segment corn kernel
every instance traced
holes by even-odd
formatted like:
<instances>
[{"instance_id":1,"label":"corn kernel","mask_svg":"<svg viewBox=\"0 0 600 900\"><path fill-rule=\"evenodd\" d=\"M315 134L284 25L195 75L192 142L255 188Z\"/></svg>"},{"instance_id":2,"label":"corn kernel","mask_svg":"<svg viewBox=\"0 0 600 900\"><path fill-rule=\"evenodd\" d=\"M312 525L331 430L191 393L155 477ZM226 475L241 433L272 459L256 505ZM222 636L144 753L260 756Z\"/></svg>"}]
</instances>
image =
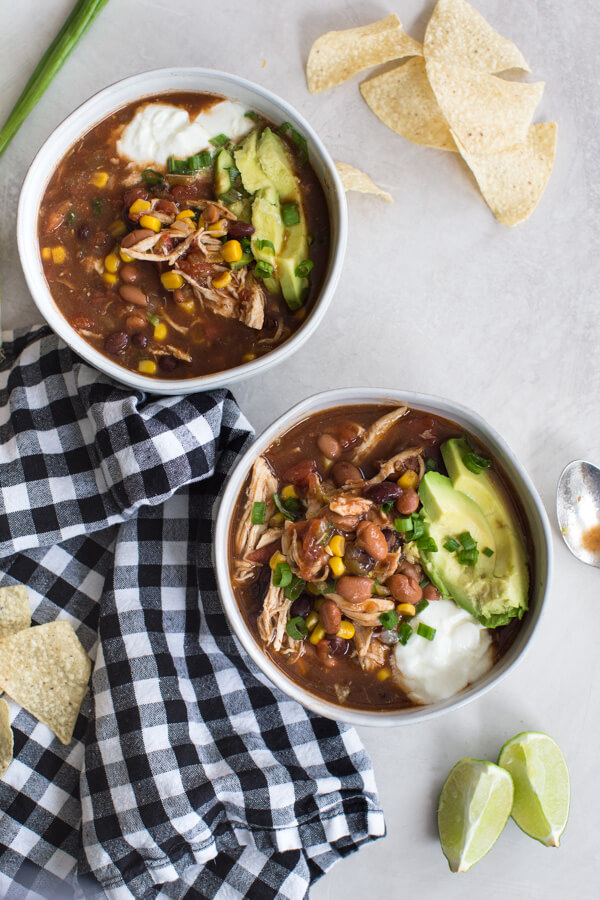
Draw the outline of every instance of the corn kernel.
<instances>
[{"instance_id":1,"label":"corn kernel","mask_svg":"<svg viewBox=\"0 0 600 900\"><path fill-rule=\"evenodd\" d=\"M153 360L140 360L138 364L138 371L143 374L152 375L156 374L157 368L157 363Z\"/></svg>"},{"instance_id":2,"label":"corn kernel","mask_svg":"<svg viewBox=\"0 0 600 900\"><path fill-rule=\"evenodd\" d=\"M328 545L328 548L335 557L343 557L345 550L345 538L340 535L335 535L331 539Z\"/></svg>"},{"instance_id":3,"label":"corn kernel","mask_svg":"<svg viewBox=\"0 0 600 900\"><path fill-rule=\"evenodd\" d=\"M104 260L104 265L107 272L112 273L116 273L121 263L120 257L113 253L109 253Z\"/></svg>"},{"instance_id":4,"label":"corn kernel","mask_svg":"<svg viewBox=\"0 0 600 900\"><path fill-rule=\"evenodd\" d=\"M310 632L318 623L319 619L317 614L314 610L310 612L305 621L308 629Z\"/></svg>"},{"instance_id":5,"label":"corn kernel","mask_svg":"<svg viewBox=\"0 0 600 900\"><path fill-rule=\"evenodd\" d=\"M349 640L353 638L355 633L355 627L353 623L348 620L342 620L336 636Z\"/></svg>"},{"instance_id":6,"label":"corn kernel","mask_svg":"<svg viewBox=\"0 0 600 900\"><path fill-rule=\"evenodd\" d=\"M309 640L313 645L317 645L320 641L324 639L325 635L325 629L320 623L315 626L310 635Z\"/></svg>"},{"instance_id":7,"label":"corn kernel","mask_svg":"<svg viewBox=\"0 0 600 900\"><path fill-rule=\"evenodd\" d=\"M287 560L286 556L279 551L276 551L270 559L269 564L271 569L275 570L278 564L281 563L286 562Z\"/></svg>"},{"instance_id":8,"label":"corn kernel","mask_svg":"<svg viewBox=\"0 0 600 900\"><path fill-rule=\"evenodd\" d=\"M130 207L129 212L130 217L137 215L151 209L152 205L149 201L138 198L133 203Z\"/></svg>"},{"instance_id":9,"label":"corn kernel","mask_svg":"<svg viewBox=\"0 0 600 900\"><path fill-rule=\"evenodd\" d=\"M127 263L133 261L134 257L129 254L124 250L121 247L119 250L119 254L122 261Z\"/></svg>"},{"instance_id":10,"label":"corn kernel","mask_svg":"<svg viewBox=\"0 0 600 900\"><path fill-rule=\"evenodd\" d=\"M191 209L185 209L178 213L175 220L182 220L188 218L194 218L196 213Z\"/></svg>"},{"instance_id":11,"label":"corn kernel","mask_svg":"<svg viewBox=\"0 0 600 900\"><path fill-rule=\"evenodd\" d=\"M341 577L345 571L345 567L344 563L340 557L334 556L329 561L329 566L333 575L337 578Z\"/></svg>"},{"instance_id":12,"label":"corn kernel","mask_svg":"<svg viewBox=\"0 0 600 900\"><path fill-rule=\"evenodd\" d=\"M65 262L66 258L66 251L64 247L59 245L51 249L51 253L52 261L56 264L61 264Z\"/></svg>"},{"instance_id":13,"label":"corn kernel","mask_svg":"<svg viewBox=\"0 0 600 900\"><path fill-rule=\"evenodd\" d=\"M225 271L220 275L212 279L212 286L217 289L221 289L226 287L230 283L232 275L230 271Z\"/></svg>"},{"instance_id":14,"label":"corn kernel","mask_svg":"<svg viewBox=\"0 0 600 900\"><path fill-rule=\"evenodd\" d=\"M91 180L92 184L97 188L101 188L105 187L108 181L109 177L108 173L104 171L99 171L92 174Z\"/></svg>"},{"instance_id":15,"label":"corn kernel","mask_svg":"<svg viewBox=\"0 0 600 900\"><path fill-rule=\"evenodd\" d=\"M273 527L277 527L283 525L285 521L285 518L282 513L278 512L270 518L269 524Z\"/></svg>"},{"instance_id":16,"label":"corn kernel","mask_svg":"<svg viewBox=\"0 0 600 900\"><path fill-rule=\"evenodd\" d=\"M195 312L195 302L192 300L184 303L178 304L178 309L183 309L186 313L191 314Z\"/></svg>"},{"instance_id":17,"label":"corn kernel","mask_svg":"<svg viewBox=\"0 0 600 900\"><path fill-rule=\"evenodd\" d=\"M410 603L402 603L397 605L396 610L399 615L412 616L416 616L416 610L414 605Z\"/></svg>"},{"instance_id":18,"label":"corn kernel","mask_svg":"<svg viewBox=\"0 0 600 900\"><path fill-rule=\"evenodd\" d=\"M150 215L142 215L139 220L139 224L141 228L149 229L157 233L160 232L162 226L160 220L154 216Z\"/></svg>"},{"instance_id":19,"label":"corn kernel","mask_svg":"<svg viewBox=\"0 0 600 900\"><path fill-rule=\"evenodd\" d=\"M209 225L206 230L213 233L225 234L227 229L227 223L225 219L220 219L215 222Z\"/></svg>"},{"instance_id":20,"label":"corn kernel","mask_svg":"<svg viewBox=\"0 0 600 900\"><path fill-rule=\"evenodd\" d=\"M113 286L118 282L118 277L116 274L109 272L104 272L102 276L104 283Z\"/></svg>"},{"instance_id":21,"label":"corn kernel","mask_svg":"<svg viewBox=\"0 0 600 900\"><path fill-rule=\"evenodd\" d=\"M52 253L50 248L48 247L44 247L41 251L41 255L43 260L45 261L49 261L52 257Z\"/></svg>"},{"instance_id":22,"label":"corn kernel","mask_svg":"<svg viewBox=\"0 0 600 900\"><path fill-rule=\"evenodd\" d=\"M164 288L170 291L173 291L182 287L184 283L184 279L178 272L168 271L161 274L161 281Z\"/></svg>"},{"instance_id":23,"label":"corn kernel","mask_svg":"<svg viewBox=\"0 0 600 900\"><path fill-rule=\"evenodd\" d=\"M224 260L229 263L240 262L243 253L241 244L236 238L225 242L220 249Z\"/></svg>"},{"instance_id":24,"label":"corn kernel","mask_svg":"<svg viewBox=\"0 0 600 900\"><path fill-rule=\"evenodd\" d=\"M391 671L386 668L382 668L378 670L378 671L376 676L378 680L382 682L387 680L391 675Z\"/></svg>"},{"instance_id":25,"label":"corn kernel","mask_svg":"<svg viewBox=\"0 0 600 900\"><path fill-rule=\"evenodd\" d=\"M417 485L418 480L418 476L416 472L412 470L406 470L400 477L397 482L398 485L404 489L413 488Z\"/></svg>"},{"instance_id":26,"label":"corn kernel","mask_svg":"<svg viewBox=\"0 0 600 900\"><path fill-rule=\"evenodd\" d=\"M154 328L153 336L155 340L160 341L164 340L167 336L168 330L166 324L160 321Z\"/></svg>"},{"instance_id":27,"label":"corn kernel","mask_svg":"<svg viewBox=\"0 0 600 900\"><path fill-rule=\"evenodd\" d=\"M124 222L120 219L115 219L109 227L109 232L113 238L118 239L122 238L127 232L127 228Z\"/></svg>"},{"instance_id":28,"label":"corn kernel","mask_svg":"<svg viewBox=\"0 0 600 900\"><path fill-rule=\"evenodd\" d=\"M246 363L252 361L257 357L254 353L247 353L242 357L242 361Z\"/></svg>"},{"instance_id":29,"label":"corn kernel","mask_svg":"<svg viewBox=\"0 0 600 900\"><path fill-rule=\"evenodd\" d=\"M298 493L294 485L288 483L281 491L281 500L298 499L299 497Z\"/></svg>"}]
</instances>

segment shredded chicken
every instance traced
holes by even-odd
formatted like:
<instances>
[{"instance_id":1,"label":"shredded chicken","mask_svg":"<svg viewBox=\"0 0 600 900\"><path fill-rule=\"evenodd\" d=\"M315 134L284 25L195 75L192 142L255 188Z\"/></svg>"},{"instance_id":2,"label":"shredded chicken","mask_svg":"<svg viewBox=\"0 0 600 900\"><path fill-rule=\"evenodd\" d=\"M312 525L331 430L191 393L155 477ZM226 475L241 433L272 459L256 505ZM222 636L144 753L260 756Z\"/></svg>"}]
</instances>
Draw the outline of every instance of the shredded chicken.
<instances>
[{"instance_id":1,"label":"shredded chicken","mask_svg":"<svg viewBox=\"0 0 600 900\"><path fill-rule=\"evenodd\" d=\"M255 573L255 564L246 558L249 553L255 550L262 535L267 532L268 524L252 524L252 510L255 502L267 502L265 521L273 509L272 496L277 490L278 482L264 457L260 456L255 460L247 493L246 503L235 534L235 554L236 558L234 576L235 580L239 582L250 580Z\"/></svg>"},{"instance_id":2,"label":"shredded chicken","mask_svg":"<svg viewBox=\"0 0 600 900\"><path fill-rule=\"evenodd\" d=\"M418 481L420 482L425 473L425 463L422 455L423 451L423 447L413 447L402 451L383 463L377 475L370 479L369 484L377 484L387 479L392 475L400 473L407 468L407 463L412 460L416 460L418 464Z\"/></svg>"},{"instance_id":3,"label":"shredded chicken","mask_svg":"<svg viewBox=\"0 0 600 900\"><path fill-rule=\"evenodd\" d=\"M186 282L191 285L196 298L212 312L223 317L237 319L247 326L260 331L263 326L266 297L262 287L245 266L232 274L232 278L226 288L217 290L203 285L187 273L179 269L173 270L183 277Z\"/></svg>"},{"instance_id":4,"label":"shredded chicken","mask_svg":"<svg viewBox=\"0 0 600 900\"><path fill-rule=\"evenodd\" d=\"M296 641L287 634L286 627L291 601L285 597L284 588L276 587L271 581L269 588L263 602L263 607L257 621L259 635L267 646L272 646L275 651L281 651L287 654L294 654L295 658L299 658L305 650L303 641Z\"/></svg>"},{"instance_id":5,"label":"shredded chicken","mask_svg":"<svg viewBox=\"0 0 600 900\"><path fill-rule=\"evenodd\" d=\"M293 573L305 580L315 582L325 581L329 575L328 561L325 553L311 561L307 561L302 553L301 542L298 537L298 533L291 522L285 522L282 540L282 551L287 557Z\"/></svg>"},{"instance_id":6,"label":"shredded chicken","mask_svg":"<svg viewBox=\"0 0 600 900\"><path fill-rule=\"evenodd\" d=\"M370 672L382 667L384 665L386 656L386 650L383 644L374 637L373 628L362 625L356 625L354 638L358 661L363 671Z\"/></svg>"},{"instance_id":7,"label":"shredded chicken","mask_svg":"<svg viewBox=\"0 0 600 900\"><path fill-rule=\"evenodd\" d=\"M374 568L373 573L376 579L382 584L392 575L396 572L399 562L402 557L402 550L400 549L388 553L386 559L378 563Z\"/></svg>"},{"instance_id":8,"label":"shredded chicken","mask_svg":"<svg viewBox=\"0 0 600 900\"><path fill-rule=\"evenodd\" d=\"M350 603L336 593L331 593L326 595L326 597L332 599L338 606L345 617L357 624L374 627L381 625L379 618L381 613L389 611L394 608L394 602L388 598L373 597L358 603Z\"/></svg>"},{"instance_id":9,"label":"shredded chicken","mask_svg":"<svg viewBox=\"0 0 600 900\"><path fill-rule=\"evenodd\" d=\"M366 514L372 505L372 501L366 498L347 495L339 495L331 500L329 504L331 511L341 516L362 516Z\"/></svg>"},{"instance_id":10,"label":"shredded chicken","mask_svg":"<svg viewBox=\"0 0 600 900\"><path fill-rule=\"evenodd\" d=\"M368 458L375 449L377 445L383 438L394 424L408 412L407 407L402 406L393 410L389 413L378 419L369 427L362 437L362 440L355 451L351 460L354 465L358 466Z\"/></svg>"}]
</instances>

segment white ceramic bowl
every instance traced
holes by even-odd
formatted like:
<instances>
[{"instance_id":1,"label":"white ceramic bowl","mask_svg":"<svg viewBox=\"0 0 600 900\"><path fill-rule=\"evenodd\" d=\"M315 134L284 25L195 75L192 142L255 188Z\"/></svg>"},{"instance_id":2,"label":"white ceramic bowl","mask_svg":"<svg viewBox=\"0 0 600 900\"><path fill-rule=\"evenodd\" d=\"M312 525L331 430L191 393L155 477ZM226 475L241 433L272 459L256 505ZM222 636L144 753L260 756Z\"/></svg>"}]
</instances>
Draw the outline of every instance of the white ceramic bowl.
<instances>
[{"instance_id":1,"label":"white ceramic bowl","mask_svg":"<svg viewBox=\"0 0 600 900\"><path fill-rule=\"evenodd\" d=\"M147 72L122 80L97 93L79 107L54 130L32 162L21 190L18 211L17 234L20 259L29 288L39 311L56 333L83 359L116 380L134 388L164 394L183 394L220 386L257 374L289 357L310 337L322 320L334 294L342 270L347 238L347 211L344 190L335 166L323 144L306 120L287 103L269 91L240 77L214 70L198 68L167 68ZM225 371L193 378L173 380L153 378L129 371L91 347L68 323L53 300L43 272L37 230L39 210L48 183L58 162L79 138L111 113L134 101L153 95L172 91L206 91L242 101L277 123L288 121L307 138L310 161L325 191L330 221L330 255L322 288L307 320L291 338L265 356Z\"/></svg>"},{"instance_id":2,"label":"white ceramic bowl","mask_svg":"<svg viewBox=\"0 0 600 900\"><path fill-rule=\"evenodd\" d=\"M348 388L316 394L295 406L277 420L256 439L231 471L222 494L217 516L213 545L214 561L222 604L232 629L258 667L282 691L316 713L341 721L364 726L390 726L414 723L457 708L482 695L501 680L522 656L531 639L539 621L551 576L551 542L550 527L544 507L528 475L512 451L499 435L478 415L465 407L440 397L396 390ZM248 628L235 598L229 574L229 532L232 515L239 493L256 458L283 432L313 413L335 407L363 403L402 404L452 420L480 439L498 461L520 497L531 533L535 555L533 584L530 608L513 643L490 672L477 682L455 696L431 705L392 711L370 711L347 708L319 698L293 681L269 659Z\"/></svg>"}]
</instances>

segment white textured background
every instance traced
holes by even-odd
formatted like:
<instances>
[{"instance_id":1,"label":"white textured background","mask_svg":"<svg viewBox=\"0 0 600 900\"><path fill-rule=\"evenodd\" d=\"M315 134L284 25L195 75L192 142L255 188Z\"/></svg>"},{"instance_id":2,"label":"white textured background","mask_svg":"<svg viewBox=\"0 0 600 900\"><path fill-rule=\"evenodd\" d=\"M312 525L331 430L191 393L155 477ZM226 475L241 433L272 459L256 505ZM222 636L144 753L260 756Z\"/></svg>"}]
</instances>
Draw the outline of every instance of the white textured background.
<instances>
[{"instance_id":1,"label":"white textured background","mask_svg":"<svg viewBox=\"0 0 600 900\"><path fill-rule=\"evenodd\" d=\"M380 385L443 394L478 410L503 434L528 468L553 522L557 570L544 619L526 660L493 692L466 708L427 724L389 731L363 730L362 736L374 759L389 835L339 865L313 890L313 900L387 896L476 900L596 899L600 894L600 725L600 573L576 563L563 545L554 524L554 490L563 464L577 456L600 462L599 355L600 157L599 20L597 3L586 0L477 0L478 9L522 50L536 78L548 82L536 120L556 119L559 123L558 160L543 201L528 223L511 230L495 223L458 156L414 146L390 132L369 112L358 92L358 78L325 95L308 95L302 68L312 40L326 30L362 24L396 11L413 37L422 39L432 0L398 0L396 5L323 0L202 3L198 0L112 0L0 160L0 259L4 328L38 321L18 260L15 232L17 198L28 164L54 126L87 96L121 77L164 65L202 65L233 71L280 93L310 120L335 158L363 167L396 198L394 206L356 195L350 195L350 237L344 277L321 331L287 364L237 387L235 396L258 429L312 391L348 385ZM465 876L451 875L437 843L435 820L436 797L449 767L463 755L494 759L503 741L522 729L546 730L560 742L572 771L572 815L560 850L549 850L523 836L511 821L490 856ZM5 118L30 74L72 5L72 0L0 2L1 120Z\"/></svg>"}]
</instances>

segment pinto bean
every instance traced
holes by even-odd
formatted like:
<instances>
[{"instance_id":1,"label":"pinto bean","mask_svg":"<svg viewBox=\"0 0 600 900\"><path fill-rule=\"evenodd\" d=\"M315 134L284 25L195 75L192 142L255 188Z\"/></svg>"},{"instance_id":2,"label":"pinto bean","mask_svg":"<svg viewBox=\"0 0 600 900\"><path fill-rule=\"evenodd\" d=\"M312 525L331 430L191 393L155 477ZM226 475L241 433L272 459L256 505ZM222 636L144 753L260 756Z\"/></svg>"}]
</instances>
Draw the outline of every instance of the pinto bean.
<instances>
[{"instance_id":1,"label":"pinto bean","mask_svg":"<svg viewBox=\"0 0 600 900\"><path fill-rule=\"evenodd\" d=\"M335 484L339 487L346 483L362 481L363 479L359 469L350 462L341 461L336 463L331 470L331 474Z\"/></svg>"},{"instance_id":2,"label":"pinto bean","mask_svg":"<svg viewBox=\"0 0 600 900\"><path fill-rule=\"evenodd\" d=\"M338 581L336 585L336 591L342 598L352 603L359 603L369 599L372 595L373 585L373 581L367 577L343 575Z\"/></svg>"},{"instance_id":3,"label":"pinto bean","mask_svg":"<svg viewBox=\"0 0 600 900\"><path fill-rule=\"evenodd\" d=\"M153 231L149 229L145 229L135 229L124 236L121 242L121 247L126 248L134 245L143 239L154 235Z\"/></svg>"},{"instance_id":4,"label":"pinto bean","mask_svg":"<svg viewBox=\"0 0 600 900\"><path fill-rule=\"evenodd\" d=\"M439 600L441 596L438 590L434 585L430 583L424 587L423 592L423 598L429 602L433 602Z\"/></svg>"},{"instance_id":5,"label":"pinto bean","mask_svg":"<svg viewBox=\"0 0 600 900\"><path fill-rule=\"evenodd\" d=\"M363 521L358 526L356 531L357 535L357 544L365 550L374 560L381 561L387 558L388 551L388 546L386 538L382 531L375 523L367 521Z\"/></svg>"},{"instance_id":6,"label":"pinto bean","mask_svg":"<svg viewBox=\"0 0 600 900\"><path fill-rule=\"evenodd\" d=\"M135 283L139 275L139 271L136 266L128 263L123 265L120 269L119 275L124 282L129 283Z\"/></svg>"},{"instance_id":7,"label":"pinto bean","mask_svg":"<svg viewBox=\"0 0 600 900\"><path fill-rule=\"evenodd\" d=\"M399 573L403 574L410 578L419 583L421 579L421 573L418 568L407 560L403 559L399 563L397 568Z\"/></svg>"},{"instance_id":8,"label":"pinto bean","mask_svg":"<svg viewBox=\"0 0 600 900\"><path fill-rule=\"evenodd\" d=\"M324 456L331 460L335 459L340 455L341 449L338 442L333 435L326 432L319 435L316 442L319 449Z\"/></svg>"},{"instance_id":9,"label":"pinto bean","mask_svg":"<svg viewBox=\"0 0 600 900\"><path fill-rule=\"evenodd\" d=\"M327 635L335 635L340 627L342 617L340 609L334 601L330 599L326 599L321 607L319 614L322 624Z\"/></svg>"},{"instance_id":10,"label":"pinto bean","mask_svg":"<svg viewBox=\"0 0 600 900\"><path fill-rule=\"evenodd\" d=\"M417 491L413 488L402 490L402 494L396 499L396 507L399 513L405 516L410 515L418 510L419 502L419 497Z\"/></svg>"},{"instance_id":11,"label":"pinto bean","mask_svg":"<svg viewBox=\"0 0 600 900\"><path fill-rule=\"evenodd\" d=\"M323 639L316 645L316 652L319 659L327 668L331 668L336 664L335 659L332 658L330 654L330 649L329 640Z\"/></svg>"},{"instance_id":12,"label":"pinto bean","mask_svg":"<svg viewBox=\"0 0 600 900\"><path fill-rule=\"evenodd\" d=\"M396 601L402 603L409 603L416 604L421 598L423 593L419 583L403 574L393 574L386 582L386 586L390 591Z\"/></svg>"},{"instance_id":13,"label":"pinto bean","mask_svg":"<svg viewBox=\"0 0 600 900\"><path fill-rule=\"evenodd\" d=\"M148 324L147 320L143 316L136 314L132 314L126 317L125 322L126 327L129 333L139 332L146 328Z\"/></svg>"},{"instance_id":14,"label":"pinto bean","mask_svg":"<svg viewBox=\"0 0 600 900\"><path fill-rule=\"evenodd\" d=\"M221 214L217 206L210 204L202 211L202 218L206 224L211 224L216 222L219 218Z\"/></svg>"},{"instance_id":15,"label":"pinto bean","mask_svg":"<svg viewBox=\"0 0 600 900\"><path fill-rule=\"evenodd\" d=\"M155 209L166 214L176 216L179 210L175 203L169 200L165 199L159 199L157 203Z\"/></svg>"},{"instance_id":16,"label":"pinto bean","mask_svg":"<svg viewBox=\"0 0 600 900\"><path fill-rule=\"evenodd\" d=\"M254 233L255 229L251 224L238 220L234 221L229 221L228 226L228 236L237 239L245 237L249 237Z\"/></svg>"},{"instance_id":17,"label":"pinto bean","mask_svg":"<svg viewBox=\"0 0 600 900\"><path fill-rule=\"evenodd\" d=\"M112 355L117 355L124 352L128 345L129 341L128 335L122 331L117 331L109 335L106 339L104 344L104 348L106 352Z\"/></svg>"},{"instance_id":18,"label":"pinto bean","mask_svg":"<svg viewBox=\"0 0 600 900\"><path fill-rule=\"evenodd\" d=\"M119 288L119 292L121 299L136 306L145 307L148 303L147 295L139 287L132 285L121 285Z\"/></svg>"},{"instance_id":19,"label":"pinto bean","mask_svg":"<svg viewBox=\"0 0 600 900\"><path fill-rule=\"evenodd\" d=\"M394 500L400 497L403 493L403 489L396 483L389 481L384 481L378 484L371 485L364 489L363 496L372 500L375 504L380 504Z\"/></svg>"}]
</instances>

